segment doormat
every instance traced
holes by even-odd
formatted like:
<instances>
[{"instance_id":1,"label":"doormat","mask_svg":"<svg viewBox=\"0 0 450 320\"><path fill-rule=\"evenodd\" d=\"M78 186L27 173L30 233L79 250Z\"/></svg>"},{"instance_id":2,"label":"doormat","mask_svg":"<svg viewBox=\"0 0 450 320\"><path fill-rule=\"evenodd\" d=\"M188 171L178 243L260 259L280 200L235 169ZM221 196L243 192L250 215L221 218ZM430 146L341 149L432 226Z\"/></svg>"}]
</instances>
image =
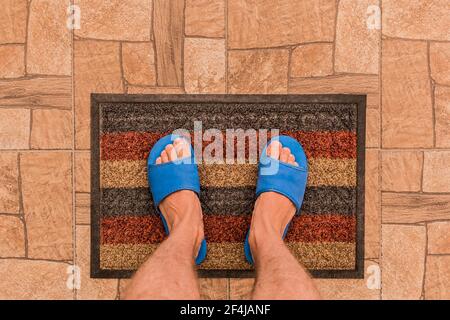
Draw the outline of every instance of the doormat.
<instances>
[{"instance_id":1,"label":"doormat","mask_svg":"<svg viewBox=\"0 0 450 320\"><path fill-rule=\"evenodd\" d=\"M243 246L255 199L257 168L250 151L251 136L255 135L257 140L264 145L263 134L269 139L273 129L297 139L305 150L309 165L309 174L306 192L300 215L294 217L285 241L292 254L317 278L362 278L364 273L364 168L366 96L344 95L127 95L93 94L91 100L91 278L129 278L166 238L160 218L154 209L147 180L146 163L149 151L159 138L180 128L191 134L194 143L200 139L195 151L197 155L206 154L214 140L210 133L223 133L224 150L232 146L235 161L202 162L199 166L201 185L201 200L208 251L205 261L197 267L200 277L254 277L254 269L245 260ZM241 146L225 133L235 131L249 136ZM210 154L214 156L225 151L216 149Z\"/></svg>"}]
</instances>

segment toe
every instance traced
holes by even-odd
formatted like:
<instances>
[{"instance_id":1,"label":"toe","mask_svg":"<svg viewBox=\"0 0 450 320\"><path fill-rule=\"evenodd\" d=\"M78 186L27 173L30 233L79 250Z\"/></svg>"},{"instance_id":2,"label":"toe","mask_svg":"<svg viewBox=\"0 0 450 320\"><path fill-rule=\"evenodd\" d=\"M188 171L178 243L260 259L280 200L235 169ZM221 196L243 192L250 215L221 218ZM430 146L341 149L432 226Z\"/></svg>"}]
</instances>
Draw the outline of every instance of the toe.
<instances>
[{"instance_id":1,"label":"toe","mask_svg":"<svg viewBox=\"0 0 450 320\"><path fill-rule=\"evenodd\" d=\"M161 164L162 162L162 161L161 157L159 157L157 158L155 163L157 164Z\"/></svg>"},{"instance_id":2,"label":"toe","mask_svg":"<svg viewBox=\"0 0 450 320\"><path fill-rule=\"evenodd\" d=\"M295 161L295 156L292 154L290 154L288 159L288 163L291 164L293 164Z\"/></svg>"},{"instance_id":3,"label":"toe","mask_svg":"<svg viewBox=\"0 0 450 320\"><path fill-rule=\"evenodd\" d=\"M289 148L283 147L280 156L280 161L282 162L286 162L286 164L289 160L289 156L291 155L290 150Z\"/></svg>"},{"instance_id":4,"label":"toe","mask_svg":"<svg viewBox=\"0 0 450 320\"><path fill-rule=\"evenodd\" d=\"M182 158L189 157L191 156L191 147L189 143L186 140L182 140L181 144L182 146Z\"/></svg>"},{"instance_id":5,"label":"toe","mask_svg":"<svg viewBox=\"0 0 450 320\"><path fill-rule=\"evenodd\" d=\"M169 161L168 155L166 151L166 150L163 150L161 153L161 157L162 163L170 162Z\"/></svg>"},{"instance_id":6,"label":"toe","mask_svg":"<svg viewBox=\"0 0 450 320\"><path fill-rule=\"evenodd\" d=\"M281 143L280 143L277 141L273 141L268 147L268 152L267 150L268 156L269 156L274 159L279 159L281 152Z\"/></svg>"},{"instance_id":7,"label":"toe","mask_svg":"<svg viewBox=\"0 0 450 320\"><path fill-rule=\"evenodd\" d=\"M181 138L176 138L173 144L176 151L176 153L178 158L182 158L183 156L183 143Z\"/></svg>"},{"instance_id":8,"label":"toe","mask_svg":"<svg viewBox=\"0 0 450 320\"><path fill-rule=\"evenodd\" d=\"M168 144L165 149L165 150L168 156L169 160L169 161L173 161L177 160L177 154L175 149L173 145L174 144Z\"/></svg>"}]
</instances>

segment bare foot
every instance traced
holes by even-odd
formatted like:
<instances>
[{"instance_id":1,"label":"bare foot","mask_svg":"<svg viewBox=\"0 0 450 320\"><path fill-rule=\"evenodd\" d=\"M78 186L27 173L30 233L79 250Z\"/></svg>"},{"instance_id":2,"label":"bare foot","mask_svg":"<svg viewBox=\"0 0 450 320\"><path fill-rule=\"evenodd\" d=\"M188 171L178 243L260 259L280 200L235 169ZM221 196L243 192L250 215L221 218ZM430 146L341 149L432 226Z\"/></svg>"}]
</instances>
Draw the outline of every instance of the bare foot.
<instances>
[{"instance_id":1,"label":"bare foot","mask_svg":"<svg viewBox=\"0 0 450 320\"><path fill-rule=\"evenodd\" d=\"M204 236L202 213L200 202L198 197L195 192L188 190L182 190L171 194L162 201L159 206L161 212L166 220L169 230L170 231L178 226L183 226L183 228L191 228L195 241L195 256L196 256L201 242ZM156 160L155 164L160 164L170 162L187 157L191 156L191 149L186 139L179 138L174 140L173 144L168 144Z\"/></svg>"},{"instance_id":2,"label":"bare foot","mask_svg":"<svg viewBox=\"0 0 450 320\"><path fill-rule=\"evenodd\" d=\"M271 236L277 239L281 240L287 224L290 222L296 211L294 204L286 197L276 192L264 192L258 196L255 205L252 216L249 238L250 247L255 248L258 244L258 239L266 239ZM278 141L274 141L266 148L267 155L282 162L288 163L298 167L295 157L291 153L290 149L282 146L282 144Z\"/></svg>"}]
</instances>

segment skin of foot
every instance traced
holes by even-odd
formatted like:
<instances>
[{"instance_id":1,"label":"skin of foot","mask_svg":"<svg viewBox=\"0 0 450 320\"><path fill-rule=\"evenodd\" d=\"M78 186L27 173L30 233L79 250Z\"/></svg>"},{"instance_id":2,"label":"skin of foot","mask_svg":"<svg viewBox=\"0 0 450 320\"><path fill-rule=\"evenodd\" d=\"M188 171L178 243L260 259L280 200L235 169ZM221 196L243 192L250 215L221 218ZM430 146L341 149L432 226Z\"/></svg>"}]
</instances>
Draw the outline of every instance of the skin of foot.
<instances>
[{"instance_id":1,"label":"skin of foot","mask_svg":"<svg viewBox=\"0 0 450 320\"><path fill-rule=\"evenodd\" d=\"M294 204L286 197L275 192L264 192L258 196L256 200L251 222L249 237L249 243L253 253L258 251L257 249L259 245L266 243L268 239L274 239L282 241L282 236L287 225L290 222L296 211ZM278 141L273 141L266 149L267 156L298 167L295 157L291 153L290 149L285 147Z\"/></svg>"},{"instance_id":2,"label":"skin of foot","mask_svg":"<svg viewBox=\"0 0 450 320\"><path fill-rule=\"evenodd\" d=\"M204 232L201 205L198 197L195 192L188 190L181 190L171 194L162 201L158 207L166 220L170 232L178 227L182 227L184 230L191 229L192 234L192 238L195 243L193 257L197 255L201 242L204 237ZM155 164L162 164L191 156L191 147L185 139L178 138L174 140L173 144L168 144L156 160Z\"/></svg>"}]
</instances>

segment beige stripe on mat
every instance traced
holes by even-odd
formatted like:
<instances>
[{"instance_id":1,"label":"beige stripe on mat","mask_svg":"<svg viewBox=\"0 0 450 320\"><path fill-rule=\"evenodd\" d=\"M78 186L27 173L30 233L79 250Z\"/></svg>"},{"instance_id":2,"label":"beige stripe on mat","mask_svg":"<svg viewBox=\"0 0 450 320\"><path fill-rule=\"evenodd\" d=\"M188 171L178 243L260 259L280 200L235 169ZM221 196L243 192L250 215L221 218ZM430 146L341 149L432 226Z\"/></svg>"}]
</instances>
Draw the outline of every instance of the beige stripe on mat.
<instances>
[{"instance_id":1,"label":"beige stripe on mat","mask_svg":"<svg viewBox=\"0 0 450 320\"><path fill-rule=\"evenodd\" d=\"M308 186L340 186L351 187L356 185L356 159L339 159L313 158L309 160L309 167ZM147 165L145 160L130 161L126 160L120 161L105 160L100 162L100 179L101 187L106 188L132 188L147 187ZM257 172L257 164L238 164L234 165L214 164L207 165L203 164L199 166L199 173L202 186L211 187L240 187L253 186L256 184Z\"/></svg>"},{"instance_id":2,"label":"beige stripe on mat","mask_svg":"<svg viewBox=\"0 0 450 320\"><path fill-rule=\"evenodd\" d=\"M333 242L331 243L305 243L294 242L286 244L294 255L307 269L316 270L336 269L343 270L353 270L355 267L356 248L354 243ZM122 244L118 245L100 245L100 265L101 269L117 270L133 270L138 268L157 248L156 244ZM206 260L201 265L201 269L212 270L220 269L239 270L251 269L251 267L245 260L243 250L243 243L208 243L208 251Z\"/></svg>"}]
</instances>

